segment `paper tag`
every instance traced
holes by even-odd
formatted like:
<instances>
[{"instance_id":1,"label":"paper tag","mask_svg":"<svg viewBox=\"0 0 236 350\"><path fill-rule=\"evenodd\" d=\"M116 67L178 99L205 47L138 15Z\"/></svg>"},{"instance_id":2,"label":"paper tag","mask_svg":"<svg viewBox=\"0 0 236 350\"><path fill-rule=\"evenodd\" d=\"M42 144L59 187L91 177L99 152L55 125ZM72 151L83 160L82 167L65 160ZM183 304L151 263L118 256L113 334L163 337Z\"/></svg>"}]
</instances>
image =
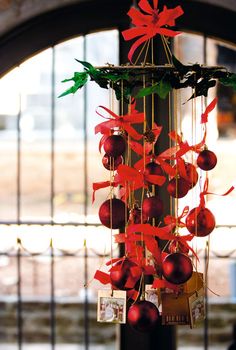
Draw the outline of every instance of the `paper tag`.
<instances>
[{"instance_id":1,"label":"paper tag","mask_svg":"<svg viewBox=\"0 0 236 350\"><path fill-rule=\"evenodd\" d=\"M110 323L126 323L126 291L99 290L98 292L97 315L97 321L99 322Z\"/></svg>"},{"instance_id":2,"label":"paper tag","mask_svg":"<svg viewBox=\"0 0 236 350\"><path fill-rule=\"evenodd\" d=\"M162 300L162 325L189 325L190 323L189 310L188 299L188 295L185 294L179 295L168 293L163 293L161 294Z\"/></svg>"},{"instance_id":3,"label":"paper tag","mask_svg":"<svg viewBox=\"0 0 236 350\"><path fill-rule=\"evenodd\" d=\"M151 284L147 284L146 286L145 284L145 300L146 300L153 303L159 310L160 307L160 290L152 288L152 286Z\"/></svg>"},{"instance_id":4,"label":"paper tag","mask_svg":"<svg viewBox=\"0 0 236 350\"><path fill-rule=\"evenodd\" d=\"M201 289L196 292L191 296L189 297L189 301L190 319L191 323L190 325L192 329L194 327L205 318L205 306L204 291L202 287Z\"/></svg>"}]
</instances>

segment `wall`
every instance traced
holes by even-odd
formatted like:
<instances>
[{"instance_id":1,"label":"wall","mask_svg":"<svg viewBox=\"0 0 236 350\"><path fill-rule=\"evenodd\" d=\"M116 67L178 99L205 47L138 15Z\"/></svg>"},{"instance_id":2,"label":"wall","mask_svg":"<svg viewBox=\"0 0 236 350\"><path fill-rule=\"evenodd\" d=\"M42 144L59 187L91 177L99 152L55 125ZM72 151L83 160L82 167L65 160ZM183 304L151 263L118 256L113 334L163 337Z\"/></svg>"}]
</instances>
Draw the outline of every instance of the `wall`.
<instances>
[{"instance_id":1,"label":"wall","mask_svg":"<svg viewBox=\"0 0 236 350\"><path fill-rule=\"evenodd\" d=\"M29 301L23 303L23 342L44 343L50 342L50 304L44 301L38 302ZM84 321L83 312L84 306L75 302L69 302L65 303L58 303L56 306L56 343L82 343L84 339L83 329ZM222 346L225 350L232 340L232 330L233 326L236 322L236 304L231 304L209 304L209 337L210 345ZM16 326L16 303L0 301L0 343L16 343L17 339ZM109 344L115 341L116 330L116 326L112 324L107 324L97 323L96 318L96 304L91 304L89 310L89 315L90 339L91 343L104 344ZM188 327L178 326L179 345L202 346L203 340L203 324L192 330Z\"/></svg>"}]
</instances>

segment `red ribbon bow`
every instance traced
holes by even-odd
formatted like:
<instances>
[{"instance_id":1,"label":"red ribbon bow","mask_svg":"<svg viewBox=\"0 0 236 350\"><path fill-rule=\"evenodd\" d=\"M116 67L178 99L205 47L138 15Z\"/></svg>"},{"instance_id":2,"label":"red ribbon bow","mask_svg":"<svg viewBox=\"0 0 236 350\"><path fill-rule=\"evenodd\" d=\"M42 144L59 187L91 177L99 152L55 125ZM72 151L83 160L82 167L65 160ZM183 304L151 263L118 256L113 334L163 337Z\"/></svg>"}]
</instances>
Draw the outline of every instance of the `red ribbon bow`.
<instances>
[{"instance_id":1,"label":"red ribbon bow","mask_svg":"<svg viewBox=\"0 0 236 350\"><path fill-rule=\"evenodd\" d=\"M188 214L189 210L189 206L185 206L180 216L177 217L177 218L173 216L169 215L165 216L164 218L164 222L166 225L173 224L177 224L179 228L180 227L184 227L186 226L184 222L181 221L181 219L185 217Z\"/></svg>"},{"instance_id":2,"label":"red ribbon bow","mask_svg":"<svg viewBox=\"0 0 236 350\"><path fill-rule=\"evenodd\" d=\"M126 184L126 182L130 183L132 192L133 191L143 187L146 188L148 187L148 182L149 182L156 185L161 186L163 185L166 179L164 176L156 175L145 175L147 174L141 172L136 169L126 165L120 164L117 169L117 173L115 177L115 182L121 184L124 188Z\"/></svg>"},{"instance_id":3,"label":"red ribbon bow","mask_svg":"<svg viewBox=\"0 0 236 350\"><path fill-rule=\"evenodd\" d=\"M103 118L108 119L108 120L97 125L96 124L95 130L95 134L99 133L99 132L104 135L108 135L111 133L111 129L118 128L122 130L125 130L130 136L136 140L140 140L143 136L137 132L131 125L132 124L136 124L143 123L144 121L144 113L138 113L135 109L135 104L131 104L131 113L125 115L119 116L112 111L106 107L102 106L97 107L101 108L107 112L112 117L104 117L100 112L99 114L98 110L95 112Z\"/></svg>"},{"instance_id":4,"label":"red ribbon bow","mask_svg":"<svg viewBox=\"0 0 236 350\"><path fill-rule=\"evenodd\" d=\"M158 5L158 0L153 0L153 9L149 4L148 0L140 0L138 4L140 8L144 13L140 11L133 7L129 10L128 15L131 19L132 24L136 27L134 27L126 30L121 33L126 41L139 37L132 46L128 54L128 58L132 63L132 58L135 51L141 44L157 35L157 34L164 35L169 37L173 37L181 33L167 28L165 26L174 26L176 19L184 13L180 5L173 9L167 9L166 5L161 12L157 9Z\"/></svg>"}]
</instances>

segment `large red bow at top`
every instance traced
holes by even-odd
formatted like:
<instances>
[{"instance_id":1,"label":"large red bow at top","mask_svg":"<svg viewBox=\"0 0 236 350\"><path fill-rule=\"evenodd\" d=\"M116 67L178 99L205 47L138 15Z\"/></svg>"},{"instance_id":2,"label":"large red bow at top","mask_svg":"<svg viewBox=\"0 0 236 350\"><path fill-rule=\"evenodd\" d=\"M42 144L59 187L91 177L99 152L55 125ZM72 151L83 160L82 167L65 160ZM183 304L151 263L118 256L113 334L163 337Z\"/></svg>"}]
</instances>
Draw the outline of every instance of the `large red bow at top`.
<instances>
[{"instance_id":1,"label":"large red bow at top","mask_svg":"<svg viewBox=\"0 0 236 350\"><path fill-rule=\"evenodd\" d=\"M130 40L139 37L132 46L128 54L128 59L132 62L132 57L136 49L143 43L158 34L173 37L180 33L167 28L166 26L175 26L175 19L182 15L183 13L181 6L177 6L177 7L173 9L168 9L165 5L163 11L159 12L158 8L158 0L153 0L153 9L149 4L148 0L140 0L138 4L143 13L133 7L129 10L128 14L131 19L131 22L136 26L121 32L125 40Z\"/></svg>"}]
</instances>

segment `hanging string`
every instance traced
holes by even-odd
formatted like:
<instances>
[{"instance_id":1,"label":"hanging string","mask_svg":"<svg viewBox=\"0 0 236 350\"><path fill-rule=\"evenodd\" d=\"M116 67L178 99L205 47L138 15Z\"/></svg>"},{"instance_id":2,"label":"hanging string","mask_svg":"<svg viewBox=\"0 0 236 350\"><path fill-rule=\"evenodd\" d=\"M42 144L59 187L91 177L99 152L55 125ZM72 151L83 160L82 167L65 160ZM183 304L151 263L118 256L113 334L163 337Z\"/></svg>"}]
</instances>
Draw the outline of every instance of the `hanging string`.
<instances>
[{"instance_id":1,"label":"hanging string","mask_svg":"<svg viewBox=\"0 0 236 350\"><path fill-rule=\"evenodd\" d=\"M176 152L177 154L178 146L177 140L178 128L178 124L177 105L177 92L175 89L174 93L174 97L173 101L174 105L173 107L174 119L174 128L176 132L175 144L176 146ZM179 234L178 229L178 202L179 204L178 195L179 190L178 185L178 163L176 163L176 173L175 177L176 189L175 208L176 227L176 230L175 235L177 235Z\"/></svg>"},{"instance_id":2,"label":"hanging string","mask_svg":"<svg viewBox=\"0 0 236 350\"><path fill-rule=\"evenodd\" d=\"M142 47L134 63L134 65L137 65L137 63L147 45L149 45L150 40L149 40L145 42Z\"/></svg>"},{"instance_id":3,"label":"hanging string","mask_svg":"<svg viewBox=\"0 0 236 350\"><path fill-rule=\"evenodd\" d=\"M147 57L150 44L150 40L151 41L149 38L148 42L145 54L143 64L144 67L146 65Z\"/></svg>"},{"instance_id":4,"label":"hanging string","mask_svg":"<svg viewBox=\"0 0 236 350\"><path fill-rule=\"evenodd\" d=\"M172 130L172 117L171 112L172 114L171 109L171 94L169 91L168 98L168 128L169 134ZM174 215L173 210L173 200L171 196L170 195L170 200L169 198L170 204L169 202L170 208L170 215L172 216ZM170 150L172 146L172 140L173 139L169 138L169 146ZM171 166L173 162L171 158L170 162Z\"/></svg>"},{"instance_id":5,"label":"hanging string","mask_svg":"<svg viewBox=\"0 0 236 350\"><path fill-rule=\"evenodd\" d=\"M109 157L110 179L110 252L111 268L113 265L113 247L112 242L113 238L112 221L113 214L112 201L114 194L114 188L112 184L114 176L114 159L113 157ZM113 86L113 82L110 82L111 90L112 90L111 95L110 103L109 107L112 111L114 108L114 95L113 90L114 92ZM113 292L113 287L112 289L112 294Z\"/></svg>"},{"instance_id":6,"label":"hanging string","mask_svg":"<svg viewBox=\"0 0 236 350\"><path fill-rule=\"evenodd\" d=\"M163 46L166 56L168 63L169 64L171 65L171 58L172 54L171 54L170 50L166 41L166 38L162 35L161 34L161 38L163 45Z\"/></svg>"}]
</instances>

